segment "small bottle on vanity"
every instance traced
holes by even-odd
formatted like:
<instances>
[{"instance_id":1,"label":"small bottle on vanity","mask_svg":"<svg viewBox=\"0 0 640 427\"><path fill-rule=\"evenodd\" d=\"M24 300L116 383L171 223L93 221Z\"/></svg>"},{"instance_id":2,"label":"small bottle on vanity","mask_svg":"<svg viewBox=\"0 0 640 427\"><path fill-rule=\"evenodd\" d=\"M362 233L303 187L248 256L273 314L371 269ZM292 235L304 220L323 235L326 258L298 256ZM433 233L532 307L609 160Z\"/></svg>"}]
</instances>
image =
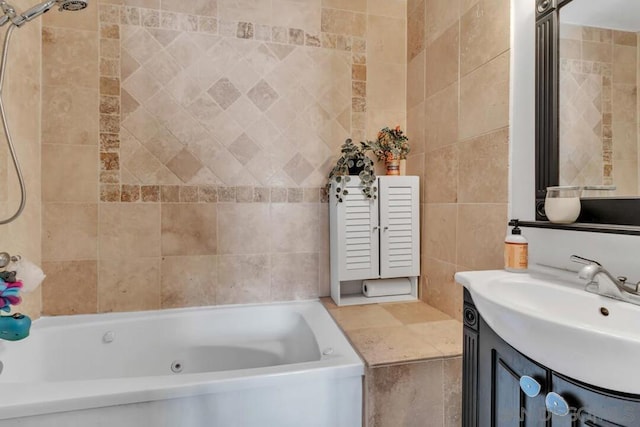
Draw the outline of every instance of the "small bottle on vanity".
<instances>
[{"instance_id":1,"label":"small bottle on vanity","mask_svg":"<svg viewBox=\"0 0 640 427\"><path fill-rule=\"evenodd\" d=\"M510 235L509 233L505 238L504 259L504 269L511 272L526 272L528 267L528 241L522 234L522 232L518 225L518 219L510 221L509 225L514 225Z\"/></svg>"}]
</instances>

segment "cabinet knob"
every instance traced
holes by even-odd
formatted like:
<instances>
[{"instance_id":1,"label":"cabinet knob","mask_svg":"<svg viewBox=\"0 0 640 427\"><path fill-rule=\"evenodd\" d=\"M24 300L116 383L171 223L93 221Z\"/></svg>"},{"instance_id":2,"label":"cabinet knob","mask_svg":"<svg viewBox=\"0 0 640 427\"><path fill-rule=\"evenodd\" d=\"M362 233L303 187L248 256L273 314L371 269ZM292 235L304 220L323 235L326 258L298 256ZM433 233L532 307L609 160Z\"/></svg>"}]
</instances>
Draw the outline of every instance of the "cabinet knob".
<instances>
[{"instance_id":1,"label":"cabinet knob","mask_svg":"<svg viewBox=\"0 0 640 427\"><path fill-rule=\"evenodd\" d=\"M547 393L545 400L545 404L548 411L555 415L560 416L565 416L569 414L569 406L565 399L560 395L554 392Z\"/></svg>"},{"instance_id":2,"label":"cabinet knob","mask_svg":"<svg viewBox=\"0 0 640 427\"><path fill-rule=\"evenodd\" d=\"M529 397L535 397L539 395L542 387L540 383L533 378L525 375L521 377L519 382L521 390Z\"/></svg>"},{"instance_id":3,"label":"cabinet knob","mask_svg":"<svg viewBox=\"0 0 640 427\"><path fill-rule=\"evenodd\" d=\"M383 228L383 231L387 231L389 228L390 227L386 226Z\"/></svg>"},{"instance_id":4,"label":"cabinet knob","mask_svg":"<svg viewBox=\"0 0 640 427\"><path fill-rule=\"evenodd\" d=\"M379 227L378 226L374 226L372 230L374 232L379 230Z\"/></svg>"}]
</instances>

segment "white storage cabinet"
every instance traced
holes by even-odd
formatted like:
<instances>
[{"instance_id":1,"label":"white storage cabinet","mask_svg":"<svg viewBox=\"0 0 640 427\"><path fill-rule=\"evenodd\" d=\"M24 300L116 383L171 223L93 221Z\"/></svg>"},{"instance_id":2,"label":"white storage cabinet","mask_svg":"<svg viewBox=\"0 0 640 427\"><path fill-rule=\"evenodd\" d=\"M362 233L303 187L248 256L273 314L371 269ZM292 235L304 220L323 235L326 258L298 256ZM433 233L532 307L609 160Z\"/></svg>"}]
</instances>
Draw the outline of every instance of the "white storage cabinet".
<instances>
[{"instance_id":1,"label":"white storage cabinet","mask_svg":"<svg viewBox=\"0 0 640 427\"><path fill-rule=\"evenodd\" d=\"M331 296L337 305L348 305L381 302L415 300L418 295L418 278L420 274L420 231L419 200L419 176L382 176L377 178L377 199L373 200L368 199L363 195L360 185L360 179L356 176L351 176L351 181L347 184L348 194L342 197L344 202L338 202L336 195L337 183L333 183L329 201L330 225ZM411 284L411 294L374 297L365 297L362 292L362 280L394 278L405 277L409 279Z\"/></svg>"}]
</instances>

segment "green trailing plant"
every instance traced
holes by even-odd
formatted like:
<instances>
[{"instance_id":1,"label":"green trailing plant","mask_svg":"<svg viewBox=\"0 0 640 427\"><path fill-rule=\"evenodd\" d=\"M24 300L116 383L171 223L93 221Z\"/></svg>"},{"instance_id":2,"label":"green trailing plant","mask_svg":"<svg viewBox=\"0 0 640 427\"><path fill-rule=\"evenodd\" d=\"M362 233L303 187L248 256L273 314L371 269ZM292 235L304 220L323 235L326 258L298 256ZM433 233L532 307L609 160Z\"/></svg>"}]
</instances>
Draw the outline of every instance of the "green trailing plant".
<instances>
[{"instance_id":1,"label":"green trailing plant","mask_svg":"<svg viewBox=\"0 0 640 427\"><path fill-rule=\"evenodd\" d=\"M360 177L362 192L367 199L377 199L377 188L375 184L376 179L373 160L366 155L366 151L363 144L357 145L350 138L345 140L341 148L341 155L337 160L335 165L328 175L327 192L330 192L332 185L336 186L335 190L336 197L338 202L342 202L344 196L348 195L347 183L351 180L349 171L360 170L356 175Z\"/></svg>"}]
</instances>

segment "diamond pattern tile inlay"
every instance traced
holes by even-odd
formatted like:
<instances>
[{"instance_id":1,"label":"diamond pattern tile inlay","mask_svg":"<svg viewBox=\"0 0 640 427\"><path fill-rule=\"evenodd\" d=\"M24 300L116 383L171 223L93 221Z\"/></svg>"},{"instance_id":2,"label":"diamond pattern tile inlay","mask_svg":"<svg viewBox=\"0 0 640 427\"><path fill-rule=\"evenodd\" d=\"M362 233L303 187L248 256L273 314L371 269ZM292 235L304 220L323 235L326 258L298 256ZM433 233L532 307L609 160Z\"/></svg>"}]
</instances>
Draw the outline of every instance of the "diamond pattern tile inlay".
<instances>
[{"instance_id":1,"label":"diamond pattern tile inlay","mask_svg":"<svg viewBox=\"0 0 640 427\"><path fill-rule=\"evenodd\" d=\"M233 142L229 147L229 150L236 158L242 165L245 165L258 154L260 147L253 142L253 140L243 133L240 137Z\"/></svg>"},{"instance_id":2,"label":"diamond pattern tile inlay","mask_svg":"<svg viewBox=\"0 0 640 427\"><path fill-rule=\"evenodd\" d=\"M247 95L252 102L264 113L279 97L272 87L264 80L260 80L248 93Z\"/></svg>"},{"instance_id":3,"label":"diamond pattern tile inlay","mask_svg":"<svg viewBox=\"0 0 640 427\"><path fill-rule=\"evenodd\" d=\"M284 43L276 39L264 42L256 39L237 38L235 31L225 32L223 23L218 23L218 35L190 31L177 22L173 28L165 27L167 17L159 16L160 27L148 27L154 18L150 15L143 19L127 16L136 25L121 25L122 130L121 165L121 181L136 184L178 185L182 184L247 185L305 187L323 186L332 152L350 134L351 104L351 52Z\"/></svg>"},{"instance_id":4,"label":"diamond pattern tile inlay","mask_svg":"<svg viewBox=\"0 0 640 427\"><path fill-rule=\"evenodd\" d=\"M228 78L224 77L219 80L210 88L208 92L211 96L222 108L226 110L230 106L242 95L238 89L231 82Z\"/></svg>"}]
</instances>

